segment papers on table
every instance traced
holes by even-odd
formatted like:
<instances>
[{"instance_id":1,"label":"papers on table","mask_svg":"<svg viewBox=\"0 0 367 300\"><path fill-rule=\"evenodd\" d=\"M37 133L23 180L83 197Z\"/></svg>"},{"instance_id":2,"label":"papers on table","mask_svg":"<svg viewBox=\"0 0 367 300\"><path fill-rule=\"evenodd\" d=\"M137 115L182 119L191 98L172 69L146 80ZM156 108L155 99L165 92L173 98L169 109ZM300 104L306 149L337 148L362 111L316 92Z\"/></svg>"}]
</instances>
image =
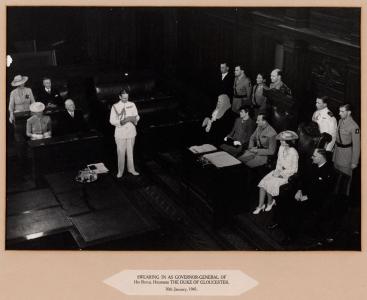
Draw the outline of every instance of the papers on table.
<instances>
[{"instance_id":1,"label":"papers on table","mask_svg":"<svg viewBox=\"0 0 367 300\"><path fill-rule=\"evenodd\" d=\"M204 158L214 165L219 168L231 166L241 164L241 161L240 161L228 153L223 151L218 151L220 152L216 152L203 155Z\"/></svg>"},{"instance_id":2,"label":"papers on table","mask_svg":"<svg viewBox=\"0 0 367 300\"><path fill-rule=\"evenodd\" d=\"M97 174L107 173L109 171L104 164L105 163L94 163L96 164L91 164L87 165L88 169L95 172Z\"/></svg>"},{"instance_id":3,"label":"papers on table","mask_svg":"<svg viewBox=\"0 0 367 300\"><path fill-rule=\"evenodd\" d=\"M196 154L200 153L204 153L214 151L218 150L217 149L215 146L208 144L205 144L198 146L199 145L191 146L189 149L191 152Z\"/></svg>"}]
</instances>

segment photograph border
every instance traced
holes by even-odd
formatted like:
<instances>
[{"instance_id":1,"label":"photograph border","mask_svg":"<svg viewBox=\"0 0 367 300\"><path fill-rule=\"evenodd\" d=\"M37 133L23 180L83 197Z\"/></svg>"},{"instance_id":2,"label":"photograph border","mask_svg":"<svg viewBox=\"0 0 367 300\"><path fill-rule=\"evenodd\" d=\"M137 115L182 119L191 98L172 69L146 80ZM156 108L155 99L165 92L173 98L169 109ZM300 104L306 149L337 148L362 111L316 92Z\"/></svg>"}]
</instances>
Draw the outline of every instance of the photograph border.
<instances>
[{"instance_id":1,"label":"photograph border","mask_svg":"<svg viewBox=\"0 0 367 300\"><path fill-rule=\"evenodd\" d=\"M3 156L1 191L3 198L0 207L1 239L0 264L0 293L4 299L12 300L25 299L143 299L162 299L162 296L128 296L102 282L122 270L137 269L157 269L161 270L192 269L239 270L258 281L258 286L239 296L233 296L229 299L323 299L363 299L367 292L366 217L367 213L365 204L366 186L361 184L361 251L260 251L207 251L203 252L189 251L57 251L21 251L5 250L6 172L6 146L0 148ZM6 96L6 6L18 5L23 6L51 5L56 6L209 6L298 6L361 7L361 148L362 183L366 173L365 160L366 138L364 134L366 127L366 75L367 70L366 59L366 31L367 25L365 1L328 1L324 0L314 1L234 1L227 2L219 1L205 1L185 2L173 1L86 1L59 1L45 1L3 1L0 5L0 18L2 26L0 32L1 44L0 55L3 59L0 65L1 69L0 75L2 96L5 102ZM6 110L1 110L2 145L6 145ZM199 299L213 299L213 296L200 296ZM214 299L228 299L228 296L219 296ZM183 296L165 296L170 299Z\"/></svg>"}]
</instances>

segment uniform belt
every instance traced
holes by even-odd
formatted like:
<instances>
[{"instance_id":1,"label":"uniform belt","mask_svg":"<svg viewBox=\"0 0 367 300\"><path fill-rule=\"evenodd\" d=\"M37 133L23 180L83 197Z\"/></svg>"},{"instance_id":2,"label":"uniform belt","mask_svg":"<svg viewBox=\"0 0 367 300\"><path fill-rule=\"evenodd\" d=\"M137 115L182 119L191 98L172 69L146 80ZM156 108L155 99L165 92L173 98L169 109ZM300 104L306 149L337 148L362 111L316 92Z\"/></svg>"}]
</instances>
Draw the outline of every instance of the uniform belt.
<instances>
[{"instance_id":1,"label":"uniform belt","mask_svg":"<svg viewBox=\"0 0 367 300\"><path fill-rule=\"evenodd\" d=\"M237 98L244 98L248 96L246 95L235 95L232 97Z\"/></svg>"},{"instance_id":2,"label":"uniform belt","mask_svg":"<svg viewBox=\"0 0 367 300\"><path fill-rule=\"evenodd\" d=\"M347 148L352 147L353 144L351 143L347 144L343 144L336 142L337 147L343 148Z\"/></svg>"}]
</instances>

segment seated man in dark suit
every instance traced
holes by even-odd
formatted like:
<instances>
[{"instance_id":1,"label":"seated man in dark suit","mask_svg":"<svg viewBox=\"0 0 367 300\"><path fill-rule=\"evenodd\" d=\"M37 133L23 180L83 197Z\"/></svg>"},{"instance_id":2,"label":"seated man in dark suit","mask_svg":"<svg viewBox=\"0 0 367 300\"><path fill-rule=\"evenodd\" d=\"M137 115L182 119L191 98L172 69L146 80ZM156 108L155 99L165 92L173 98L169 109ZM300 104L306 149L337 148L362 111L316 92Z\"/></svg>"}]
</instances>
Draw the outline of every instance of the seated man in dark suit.
<instances>
[{"instance_id":1,"label":"seated man in dark suit","mask_svg":"<svg viewBox=\"0 0 367 300\"><path fill-rule=\"evenodd\" d=\"M44 77L42 81L42 86L39 90L37 94L37 101L44 103L47 106L45 107L54 108L58 106L62 106L61 98L58 90L54 87L52 85L51 79L47 77Z\"/></svg>"},{"instance_id":2,"label":"seated man in dark suit","mask_svg":"<svg viewBox=\"0 0 367 300\"><path fill-rule=\"evenodd\" d=\"M289 186L280 192L279 199L279 207L276 208L276 220L290 239L294 239L298 237L299 230L305 221L311 221L312 229L311 235L320 240L329 238L332 230L331 226L333 219L330 212L333 211L333 194L334 170L332 165L326 158L326 151L321 148L316 148L313 153L312 158L312 165L304 165L297 179Z\"/></svg>"},{"instance_id":3,"label":"seated man in dark suit","mask_svg":"<svg viewBox=\"0 0 367 300\"><path fill-rule=\"evenodd\" d=\"M234 125L230 133L223 138L225 143L220 146L220 148L234 156L241 154L243 150L247 149L250 138L254 131L256 127L255 121L251 118L250 113L250 107L244 105L239 109L240 115L235 121Z\"/></svg>"},{"instance_id":4,"label":"seated man in dark suit","mask_svg":"<svg viewBox=\"0 0 367 300\"><path fill-rule=\"evenodd\" d=\"M61 113L61 122L62 130L63 134L68 134L80 132L87 130L86 121L85 121L83 116L82 111L78 110L75 109L75 105L72 99L67 99L65 102L65 109L66 110Z\"/></svg>"}]
</instances>

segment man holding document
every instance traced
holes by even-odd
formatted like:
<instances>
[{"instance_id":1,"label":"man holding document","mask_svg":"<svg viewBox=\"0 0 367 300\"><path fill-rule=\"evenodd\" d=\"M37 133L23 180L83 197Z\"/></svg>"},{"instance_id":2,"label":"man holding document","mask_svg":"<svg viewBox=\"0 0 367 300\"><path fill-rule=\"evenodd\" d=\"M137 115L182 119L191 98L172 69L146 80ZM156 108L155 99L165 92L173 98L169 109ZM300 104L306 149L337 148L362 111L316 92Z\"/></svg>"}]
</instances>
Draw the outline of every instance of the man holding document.
<instances>
[{"instance_id":1,"label":"man holding document","mask_svg":"<svg viewBox=\"0 0 367 300\"><path fill-rule=\"evenodd\" d=\"M136 126L140 118L138 114L136 106L133 102L128 101L129 98L128 89L124 89L120 92L119 97L120 101L112 105L110 117L110 121L111 125L115 126L115 139L117 147L118 165L118 172L116 176L117 178L121 178L123 174L125 165L125 154L127 157L127 168L129 173L135 176L140 174L135 170L134 164L133 151L135 141L136 131Z\"/></svg>"}]
</instances>

